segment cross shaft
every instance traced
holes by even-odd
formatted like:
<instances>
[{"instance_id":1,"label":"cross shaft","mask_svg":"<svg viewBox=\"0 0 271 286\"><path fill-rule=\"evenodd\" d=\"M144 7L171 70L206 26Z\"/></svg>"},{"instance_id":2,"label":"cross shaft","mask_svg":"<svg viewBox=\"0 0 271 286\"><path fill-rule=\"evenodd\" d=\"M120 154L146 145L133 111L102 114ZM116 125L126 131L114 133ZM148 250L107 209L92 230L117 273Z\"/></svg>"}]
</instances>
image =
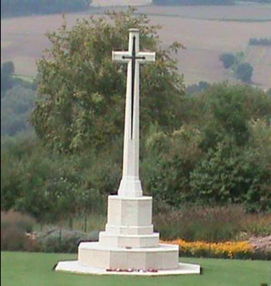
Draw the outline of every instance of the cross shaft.
<instances>
[{"instance_id":1,"label":"cross shaft","mask_svg":"<svg viewBox=\"0 0 271 286\"><path fill-rule=\"evenodd\" d=\"M129 46L128 51L117 52L113 52L112 55L113 60L122 63L128 64L127 75L126 100L125 117L124 147L123 158L123 174L122 179L118 193L119 195L132 196L142 196L142 190L139 178L139 64L147 62L151 62L155 60L155 53L139 52L139 31L136 29L129 29Z\"/></svg>"}]
</instances>

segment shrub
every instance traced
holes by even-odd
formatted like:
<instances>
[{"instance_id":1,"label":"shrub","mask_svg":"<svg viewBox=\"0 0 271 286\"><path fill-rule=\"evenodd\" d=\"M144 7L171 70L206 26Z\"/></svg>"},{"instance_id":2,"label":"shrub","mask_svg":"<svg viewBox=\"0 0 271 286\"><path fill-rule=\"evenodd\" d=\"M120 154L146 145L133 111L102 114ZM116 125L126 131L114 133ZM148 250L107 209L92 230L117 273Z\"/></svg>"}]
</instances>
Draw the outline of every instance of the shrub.
<instances>
[{"instance_id":1,"label":"shrub","mask_svg":"<svg viewBox=\"0 0 271 286\"><path fill-rule=\"evenodd\" d=\"M230 240L246 240L252 237L265 236L271 235L271 213L263 214L247 213L243 207L239 205L217 206L211 206L189 205L181 206L178 210L160 202L154 201L154 223L156 230L160 232L161 238L166 240L170 240L179 238L188 241L201 241L218 242Z\"/></svg>"},{"instance_id":2,"label":"shrub","mask_svg":"<svg viewBox=\"0 0 271 286\"><path fill-rule=\"evenodd\" d=\"M235 60L235 55L231 53L225 53L221 55L220 54L219 60L223 62L224 68L228 69L229 68L235 63L236 59Z\"/></svg>"},{"instance_id":3,"label":"shrub","mask_svg":"<svg viewBox=\"0 0 271 286\"><path fill-rule=\"evenodd\" d=\"M64 229L58 228L47 232L39 234L37 240L41 247L41 251L46 252L51 252L72 253L76 253L78 250L78 246L81 241L98 241L98 232L93 231L88 234L84 232L79 231L75 231Z\"/></svg>"},{"instance_id":4,"label":"shrub","mask_svg":"<svg viewBox=\"0 0 271 286\"><path fill-rule=\"evenodd\" d=\"M270 193L266 182L270 182L270 174L267 168L258 161L256 156L252 149L241 150L230 145L219 144L216 150L209 150L207 157L199 163L197 167L191 173L190 181L192 192L197 199L205 203L225 203L223 202L244 204L248 210L257 212L261 211L270 210Z\"/></svg>"},{"instance_id":5,"label":"shrub","mask_svg":"<svg viewBox=\"0 0 271 286\"><path fill-rule=\"evenodd\" d=\"M116 183L121 173L115 163L113 158L106 154L99 156L99 160L93 152L88 152L78 155L53 154L40 146L33 138L21 138L17 143L12 140L6 140L4 148L2 150L2 162L1 174L2 178L1 191L1 207L5 210L13 209L31 214L38 222L45 223L55 222L65 219L69 219L72 227L72 221L76 214L80 216L87 216L91 211L100 213L104 210L105 194L116 191Z\"/></svg>"},{"instance_id":6,"label":"shrub","mask_svg":"<svg viewBox=\"0 0 271 286\"><path fill-rule=\"evenodd\" d=\"M7 91L5 97L1 99L1 135L9 135L13 136L20 132L24 131L31 128L29 122L30 113L34 105L35 97L36 99L36 92L29 88L25 88L21 86L15 86Z\"/></svg>"},{"instance_id":7,"label":"shrub","mask_svg":"<svg viewBox=\"0 0 271 286\"><path fill-rule=\"evenodd\" d=\"M243 238L248 239L252 237L262 237L271 235L271 213L266 213L268 214L246 214L246 215L242 217L241 222L240 234L240 238L245 239Z\"/></svg>"},{"instance_id":8,"label":"shrub","mask_svg":"<svg viewBox=\"0 0 271 286\"><path fill-rule=\"evenodd\" d=\"M33 218L27 215L18 212L10 211L8 212L1 212L1 250L25 250L29 251L38 250L38 245L32 240L27 237L26 233L32 232L35 221Z\"/></svg>"},{"instance_id":9,"label":"shrub","mask_svg":"<svg viewBox=\"0 0 271 286\"><path fill-rule=\"evenodd\" d=\"M188 125L183 125L181 128L168 135L158 130L154 131L150 134L146 140L146 150L147 154L143 162L144 174L143 178L145 189L153 195L155 200L161 200L173 206L179 206L181 202L186 200L190 196L189 175L200 158L202 153L199 147L199 143L203 139L200 131L192 126Z\"/></svg>"},{"instance_id":10,"label":"shrub","mask_svg":"<svg viewBox=\"0 0 271 286\"><path fill-rule=\"evenodd\" d=\"M236 78L239 79L244 82L251 82L251 80L253 72L253 66L251 64L247 63L241 63L237 68L235 74L236 74Z\"/></svg>"},{"instance_id":11,"label":"shrub","mask_svg":"<svg viewBox=\"0 0 271 286\"><path fill-rule=\"evenodd\" d=\"M154 218L154 224L161 235L161 239L172 239L181 238L188 241L193 241L202 240L214 242L230 240L234 239L239 234L242 220L241 220L245 213L244 209L239 206L234 206L222 207L218 206L214 207L205 207L194 205L188 205L178 210L164 210L156 215Z\"/></svg>"}]
</instances>

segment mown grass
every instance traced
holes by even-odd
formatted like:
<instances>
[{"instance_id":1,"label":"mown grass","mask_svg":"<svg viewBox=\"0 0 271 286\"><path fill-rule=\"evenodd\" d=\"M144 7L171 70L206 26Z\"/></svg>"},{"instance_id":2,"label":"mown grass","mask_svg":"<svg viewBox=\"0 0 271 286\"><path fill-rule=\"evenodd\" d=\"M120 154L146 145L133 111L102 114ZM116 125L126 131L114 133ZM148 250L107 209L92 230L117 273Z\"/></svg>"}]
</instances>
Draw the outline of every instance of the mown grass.
<instances>
[{"instance_id":1,"label":"mown grass","mask_svg":"<svg viewBox=\"0 0 271 286\"><path fill-rule=\"evenodd\" d=\"M199 263L203 268L203 275L186 275L162 277L139 277L117 276L105 276L79 275L67 273L55 272L51 268L60 260L76 259L76 255L64 254L48 254L34 253L12 252L1 252L1 285L8 286L63 286L61 285L70 286L76 285L83 286L114 286L125 285L134 286L138 285L143 286L155 286L153 285L166 286L182 285L189 286L257 286L265 283L271 283L271 269L270 262L261 261L210 259L182 258L183 262Z\"/></svg>"}]
</instances>

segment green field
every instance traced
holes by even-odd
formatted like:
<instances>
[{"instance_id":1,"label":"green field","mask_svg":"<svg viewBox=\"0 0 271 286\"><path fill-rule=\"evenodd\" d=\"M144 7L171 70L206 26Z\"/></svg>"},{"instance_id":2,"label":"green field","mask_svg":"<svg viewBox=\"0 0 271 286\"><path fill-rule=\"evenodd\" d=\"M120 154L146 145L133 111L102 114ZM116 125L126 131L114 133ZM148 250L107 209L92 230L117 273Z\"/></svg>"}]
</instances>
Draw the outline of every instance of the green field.
<instances>
[{"instance_id":1,"label":"green field","mask_svg":"<svg viewBox=\"0 0 271 286\"><path fill-rule=\"evenodd\" d=\"M259 286L263 283L271 283L271 263L266 261L231 260L213 259L182 258L182 262L188 262L199 263L203 268L203 275L191 275L160 277L139 277L117 276L101 276L79 275L57 272L51 270L58 260L62 260L75 259L75 255L67 254L50 254L32 253L10 252L1 252L1 285L6 286L91 286L122 286L126 285L133 286L137 285L144 286L152 286L156 285L163 286L172 286L176 285L195 286Z\"/></svg>"}]
</instances>

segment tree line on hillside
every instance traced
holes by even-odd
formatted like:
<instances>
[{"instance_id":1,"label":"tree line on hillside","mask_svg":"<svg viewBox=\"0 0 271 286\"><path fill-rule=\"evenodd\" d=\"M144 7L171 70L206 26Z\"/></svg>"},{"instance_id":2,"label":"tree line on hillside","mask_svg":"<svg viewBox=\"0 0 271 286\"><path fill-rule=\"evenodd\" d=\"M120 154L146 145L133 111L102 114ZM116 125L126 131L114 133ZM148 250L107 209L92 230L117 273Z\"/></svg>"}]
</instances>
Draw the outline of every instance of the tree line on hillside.
<instances>
[{"instance_id":1,"label":"tree line on hillside","mask_svg":"<svg viewBox=\"0 0 271 286\"><path fill-rule=\"evenodd\" d=\"M153 0L153 3L159 5L232 5L236 2L233 0Z\"/></svg>"},{"instance_id":2,"label":"tree line on hillside","mask_svg":"<svg viewBox=\"0 0 271 286\"><path fill-rule=\"evenodd\" d=\"M236 78L246 83L250 83L251 81L254 69L252 65L249 63L245 61L245 54L242 52L234 54L232 53L225 53L221 54L219 58L223 63L224 68L226 69L230 69L233 73Z\"/></svg>"},{"instance_id":3,"label":"tree line on hillside","mask_svg":"<svg viewBox=\"0 0 271 286\"><path fill-rule=\"evenodd\" d=\"M34 102L36 98L36 86L35 82L30 82L17 77L15 74L15 67L13 62L9 61L5 62L1 65L1 135L6 135L13 136L20 132L26 131L31 129L29 121L31 111L34 106Z\"/></svg>"},{"instance_id":4,"label":"tree line on hillside","mask_svg":"<svg viewBox=\"0 0 271 286\"><path fill-rule=\"evenodd\" d=\"M35 14L48 14L57 13L70 12L79 11L83 10L88 9L91 2L91 0L44 0L40 1L34 0L19 0L21 1L13 0L1 0L1 16L15 16Z\"/></svg>"},{"instance_id":5,"label":"tree line on hillside","mask_svg":"<svg viewBox=\"0 0 271 286\"><path fill-rule=\"evenodd\" d=\"M191 89L194 94L186 93L182 77L178 72L172 53L180 48L181 44L173 43L168 50L160 46L156 26L150 26L148 18L143 15L134 15L133 10L109 13L110 21L107 16L78 21L70 30L64 26L56 32L49 34L51 45L49 53L38 62L39 82L38 97L31 117L31 121L36 132L36 137L27 137L20 134L15 137L3 137L1 152L2 157L1 210L11 209L30 214L43 223L51 222L70 218L71 222L76 215L86 216L92 211L103 213L107 195L116 193L121 177L124 107L126 80L126 68L122 65L112 62L112 50L127 49L128 29L132 27L139 27L141 35L142 47L157 53L157 61L142 68L141 88L141 176L144 187L144 193L152 195L156 206L160 204L177 210L186 205L205 206L236 204L242 205L248 212L271 212L271 141L271 99L270 94L253 87L223 83L211 85L203 82Z\"/></svg>"},{"instance_id":6,"label":"tree line on hillside","mask_svg":"<svg viewBox=\"0 0 271 286\"><path fill-rule=\"evenodd\" d=\"M249 43L249 45L266 46L271 46L271 38L250 38Z\"/></svg>"},{"instance_id":7,"label":"tree line on hillside","mask_svg":"<svg viewBox=\"0 0 271 286\"><path fill-rule=\"evenodd\" d=\"M237 2L234 0L153 0L153 3L159 5L233 5ZM241 2L248 2L267 3L271 3L271 0L252 0L254 1L248 0L244 0Z\"/></svg>"}]
</instances>

